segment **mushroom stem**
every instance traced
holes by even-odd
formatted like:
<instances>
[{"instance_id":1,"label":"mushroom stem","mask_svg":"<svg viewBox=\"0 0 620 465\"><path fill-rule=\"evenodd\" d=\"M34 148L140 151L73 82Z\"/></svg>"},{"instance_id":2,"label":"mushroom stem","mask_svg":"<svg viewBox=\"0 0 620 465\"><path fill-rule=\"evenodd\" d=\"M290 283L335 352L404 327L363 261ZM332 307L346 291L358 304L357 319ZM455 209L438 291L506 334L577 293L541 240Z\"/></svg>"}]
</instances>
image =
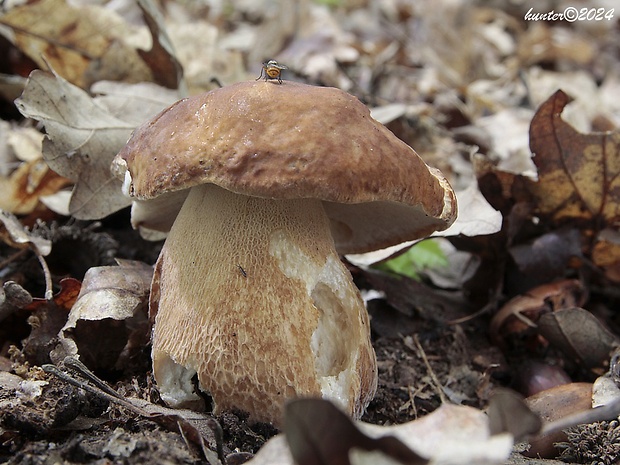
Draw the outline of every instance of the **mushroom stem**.
<instances>
[{"instance_id":1,"label":"mushroom stem","mask_svg":"<svg viewBox=\"0 0 620 465\"><path fill-rule=\"evenodd\" d=\"M233 409L249 412L252 420L278 423L285 400L300 396L323 396L336 401L354 417L359 417L374 394L377 379L375 355L371 345L368 317L358 291L335 250L328 219L319 199L276 200L242 196L211 184L192 188L170 232L157 263L151 293L151 314L154 319L152 356L154 375L164 400L174 406L186 406L199 399L194 390L192 378L197 373L200 389L212 395L215 413Z\"/></svg>"}]
</instances>

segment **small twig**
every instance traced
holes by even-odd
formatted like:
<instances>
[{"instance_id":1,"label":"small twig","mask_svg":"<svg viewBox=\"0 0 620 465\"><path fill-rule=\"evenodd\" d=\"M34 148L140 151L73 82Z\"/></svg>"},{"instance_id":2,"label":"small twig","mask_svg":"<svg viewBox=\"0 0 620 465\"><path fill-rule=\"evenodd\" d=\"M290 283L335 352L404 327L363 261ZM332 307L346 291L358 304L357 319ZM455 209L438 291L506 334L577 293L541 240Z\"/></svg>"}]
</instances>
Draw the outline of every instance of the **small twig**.
<instances>
[{"instance_id":1,"label":"small twig","mask_svg":"<svg viewBox=\"0 0 620 465\"><path fill-rule=\"evenodd\" d=\"M447 403L447 399L443 391L443 388L429 362L424 350L421 345L417 333L414 336L414 341L423 361L439 395L440 399L442 403Z\"/></svg>"},{"instance_id":2,"label":"small twig","mask_svg":"<svg viewBox=\"0 0 620 465\"><path fill-rule=\"evenodd\" d=\"M78 360L72 357L66 357L63 363L83 376L97 385L92 385L87 381L80 380L61 370L54 365L48 364L42 366L43 370L56 376L60 379L87 392L123 407L135 414L155 422L169 430L179 432L188 446L190 442L199 446L208 463L226 463L223 447L223 435L220 425L213 418L200 419L188 418L173 410L162 407L158 407L145 401L147 406L156 407L155 411L151 412L142 408L126 399L91 372L87 367ZM212 451L202 433L192 424L205 420L209 421L209 426L214 436L216 451Z\"/></svg>"},{"instance_id":3,"label":"small twig","mask_svg":"<svg viewBox=\"0 0 620 465\"><path fill-rule=\"evenodd\" d=\"M76 371L82 376L91 382L95 384L98 388L107 393L117 398L121 398L118 393L99 378L79 360L71 356L67 356L63 361L64 365L71 369Z\"/></svg>"},{"instance_id":4,"label":"small twig","mask_svg":"<svg viewBox=\"0 0 620 465\"><path fill-rule=\"evenodd\" d=\"M51 274L48 266L44 258L41 254L36 247L31 247L37 258L43 270L44 277L46 290L45 293L45 299L49 301L53 300L53 291Z\"/></svg>"},{"instance_id":5,"label":"small twig","mask_svg":"<svg viewBox=\"0 0 620 465\"><path fill-rule=\"evenodd\" d=\"M497 307L497 301L491 301L478 310L468 315L450 320L445 323L451 325L457 325L465 323L475 319L491 311Z\"/></svg>"},{"instance_id":6,"label":"small twig","mask_svg":"<svg viewBox=\"0 0 620 465\"><path fill-rule=\"evenodd\" d=\"M136 414L147 418L152 416L148 412L134 405L121 397L115 390L113 395L97 387L93 386L88 383L74 378L54 365L49 364L45 364L41 367L45 372L50 373L70 384L109 401L110 402L118 404L126 408Z\"/></svg>"}]
</instances>

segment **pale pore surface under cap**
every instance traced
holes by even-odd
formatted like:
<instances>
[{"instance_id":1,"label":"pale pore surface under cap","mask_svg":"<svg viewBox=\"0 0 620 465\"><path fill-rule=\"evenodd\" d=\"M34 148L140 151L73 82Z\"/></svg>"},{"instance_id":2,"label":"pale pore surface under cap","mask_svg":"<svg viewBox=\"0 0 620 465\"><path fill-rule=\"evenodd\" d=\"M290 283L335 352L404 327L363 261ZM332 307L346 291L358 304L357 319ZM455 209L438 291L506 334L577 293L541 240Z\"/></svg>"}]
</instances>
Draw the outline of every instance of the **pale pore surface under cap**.
<instances>
[{"instance_id":1,"label":"pale pore surface under cap","mask_svg":"<svg viewBox=\"0 0 620 465\"><path fill-rule=\"evenodd\" d=\"M368 316L356 288L334 249L327 217L319 200L269 200L235 194L213 185L203 185L192 189L167 239L157 264L151 306L156 315L153 337L153 367L156 380L164 399L173 406L196 399L190 379L197 371L201 389L212 395L218 412L235 408L249 412L253 420L278 422L285 399L306 395L322 395L336 401L354 416L359 417L374 394L376 387L376 362L370 339Z\"/></svg>"}]
</instances>

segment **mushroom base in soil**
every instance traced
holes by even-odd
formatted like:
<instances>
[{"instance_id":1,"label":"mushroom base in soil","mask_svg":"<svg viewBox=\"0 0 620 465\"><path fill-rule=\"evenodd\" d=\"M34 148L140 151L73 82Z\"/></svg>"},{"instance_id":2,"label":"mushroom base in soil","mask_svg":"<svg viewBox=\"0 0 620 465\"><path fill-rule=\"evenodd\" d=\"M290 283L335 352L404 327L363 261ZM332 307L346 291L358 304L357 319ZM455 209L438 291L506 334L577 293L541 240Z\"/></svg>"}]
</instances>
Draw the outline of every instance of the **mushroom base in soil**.
<instances>
[{"instance_id":1,"label":"mushroom base in soil","mask_svg":"<svg viewBox=\"0 0 620 465\"><path fill-rule=\"evenodd\" d=\"M197 373L200 389L212 395L215 413L236 409L250 413L251 420L278 423L285 400L300 396L320 396L332 399L354 417L360 417L376 391L377 371L367 312L348 271L339 259L322 201L315 199L267 199L236 194L211 183L192 188L169 234L156 265L150 304L153 321L153 370L162 398L171 406L193 407L202 400L194 390L193 378Z\"/></svg>"}]
</instances>

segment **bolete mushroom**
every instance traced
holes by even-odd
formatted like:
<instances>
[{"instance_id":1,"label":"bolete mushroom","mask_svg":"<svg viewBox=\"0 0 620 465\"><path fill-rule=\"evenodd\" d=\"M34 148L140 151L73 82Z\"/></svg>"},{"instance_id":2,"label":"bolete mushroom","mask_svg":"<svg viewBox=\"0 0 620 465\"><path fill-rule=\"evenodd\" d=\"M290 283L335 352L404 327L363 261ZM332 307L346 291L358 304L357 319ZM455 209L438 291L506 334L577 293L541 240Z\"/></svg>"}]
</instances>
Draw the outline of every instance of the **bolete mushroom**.
<instances>
[{"instance_id":1,"label":"bolete mushroom","mask_svg":"<svg viewBox=\"0 0 620 465\"><path fill-rule=\"evenodd\" d=\"M448 227L456 217L455 195L440 171L428 167L413 150L371 117L368 109L358 99L338 89L317 87L291 82L260 82L238 83L177 102L137 129L114 161L126 171L129 194L134 197L133 225L154 229L171 228L156 265L150 299L150 312L154 322L152 338L153 373L163 399L171 406L187 406L199 400L192 379L197 373L198 387L212 396L215 412L233 409L249 412L252 420L278 423L285 399L301 396L322 396L337 401L352 417L360 417L376 391L377 371L367 313L349 272L339 259L339 253L359 253L418 238Z\"/></svg>"}]
</instances>

